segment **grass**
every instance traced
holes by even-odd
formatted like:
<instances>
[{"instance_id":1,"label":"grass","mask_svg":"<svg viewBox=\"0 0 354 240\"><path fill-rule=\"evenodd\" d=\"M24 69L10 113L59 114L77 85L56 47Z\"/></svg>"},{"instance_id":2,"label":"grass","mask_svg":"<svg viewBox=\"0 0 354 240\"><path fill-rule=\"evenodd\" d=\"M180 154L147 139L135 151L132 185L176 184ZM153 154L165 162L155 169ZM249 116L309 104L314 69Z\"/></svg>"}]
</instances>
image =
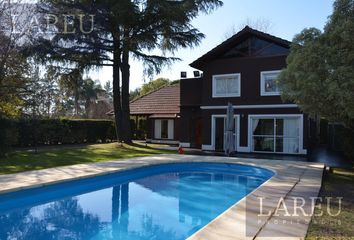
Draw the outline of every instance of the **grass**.
<instances>
[{"instance_id":1,"label":"grass","mask_svg":"<svg viewBox=\"0 0 354 240\"><path fill-rule=\"evenodd\" d=\"M354 239L354 170L334 169L333 173L326 173L320 195L321 198L330 197L343 197L340 214L336 217L330 216L327 210L327 204L325 199L321 206L324 214L321 216L314 216L310 225L306 240L333 239ZM336 199L331 201L330 209L333 214L337 213L339 209L338 200ZM315 214L319 214L320 210L316 207Z\"/></svg>"},{"instance_id":2,"label":"grass","mask_svg":"<svg viewBox=\"0 0 354 240\"><path fill-rule=\"evenodd\" d=\"M76 147L61 147L54 149L44 148L37 153L26 151L15 152L4 158L0 158L0 174L5 174L16 173L31 170L37 170L47 168L86 163L90 163L120 159L148 156L167 153L174 153L176 152L145 146L143 144L119 145L116 143L112 143L108 144L101 144Z\"/></svg>"}]
</instances>

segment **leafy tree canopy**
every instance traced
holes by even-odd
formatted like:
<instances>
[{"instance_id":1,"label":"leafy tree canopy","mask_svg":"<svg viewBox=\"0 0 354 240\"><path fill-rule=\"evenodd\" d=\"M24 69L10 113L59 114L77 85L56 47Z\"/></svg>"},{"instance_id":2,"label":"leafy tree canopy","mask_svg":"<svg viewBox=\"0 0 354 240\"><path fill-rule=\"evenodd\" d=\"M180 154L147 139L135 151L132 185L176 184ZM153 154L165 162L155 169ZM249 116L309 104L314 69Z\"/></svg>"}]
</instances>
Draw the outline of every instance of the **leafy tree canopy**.
<instances>
[{"instance_id":1,"label":"leafy tree canopy","mask_svg":"<svg viewBox=\"0 0 354 240\"><path fill-rule=\"evenodd\" d=\"M130 99L133 100L137 98L145 95L162 87L170 84L174 84L169 79L165 78L158 78L156 79L151 81L147 83L144 83L141 88L138 88L130 92Z\"/></svg>"},{"instance_id":2,"label":"leafy tree canopy","mask_svg":"<svg viewBox=\"0 0 354 240\"><path fill-rule=\"evenodd\" d=\"M29 70L29 66L25 58L17 53L11 53L11 57L7 57L18 64L6 64L2 65L3 72L0 76L0 117L17 118L21 113L21 109L25 104L24 99L27 93L28 78Z\"/></svg>"},{"instance_id":3,"label":"leafy tree canopy","mask_svg":"<svg viewBox=\"0 0 354 240\"><path fill-rule=\"evenodd\" d=\"M314 28L305 29L299 34L294 37L290 53L287 59L288 66L281 74L279 78L279 82L283 92L282 97L286 100L294 101L304 112L312 114L317 114L331 121L343 122L349 128L354 129L354 25L354 0L337 0L334 4L334 11L325 27L323 32Z\"/></svg>"},{"instance_id":4,"label":"leafy tree canopy","mask_svg":"<svg viewBox=\"0 0 354 240\"><path fill-rule=\"evenodd\" d=\"M156 90L160 88L169 84L170 84L170 80L165 78L159 78L157 79L144 84L143 85L141 88L140 92L140 96L146 95L148 93Z\"/></svg>"},{"instance_id":5,"label":"leafy tree canopy","mask_svg":"<svg viewBox=\"0 0 354 240\"><path fill-rule=\"evenodd\" d=\"M33 16L34 8L25 1L14 1L0 0L0 118L17 118L23 113L23 109L28 103L28 99L27 95L31 94L30 85L30 79L32 64L31 59L24 55L22 50L31 45L34 36L30 30L30 17Z\"/></svg>"}]
</instances>

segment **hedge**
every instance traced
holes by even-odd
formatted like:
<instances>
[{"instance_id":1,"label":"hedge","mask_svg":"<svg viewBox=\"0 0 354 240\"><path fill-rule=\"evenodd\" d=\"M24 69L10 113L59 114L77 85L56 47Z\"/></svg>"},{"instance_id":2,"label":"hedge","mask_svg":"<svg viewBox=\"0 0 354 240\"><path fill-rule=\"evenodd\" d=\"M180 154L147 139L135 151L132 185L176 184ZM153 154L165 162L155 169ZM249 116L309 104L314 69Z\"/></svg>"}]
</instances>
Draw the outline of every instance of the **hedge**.
<instances>
[{"instance_id":1,"label":"hedge","mask_svg":"<svg viewBox=\"0 0 354 240\"><path fill-rule=\"evenodd\" d=\"M18 137L18 133L15 122L7 119L0 119L0 156L2 156L6 154L10 149L13 145L17 144Z\"/></svg>"},{"instance_id":2,"label":"hedge","mask_svg":"<svg viewBox=\"0 0 354 240\"><path fill-rule=\"evenodd\" d=\"M329 128L328 135L328 146L329 146L331 150L342 152L349 158L353 161L354 161L354 131L353 129L345 128L343 125L339 124L331 124Z\"/></svg>"},{"instance_id":3,"label":"hedge","mask_svg":"<svg viewBox=\"0 0 354 240\"><path fill-rule=\"evenodd\" d=\"M20 147L24 147L45 145L68 144L90 143L105 142L112 141L116 139L114 122L110 120L79 120L57 119L28 119L14 120L0 119L0 153L4 154L8 150L10 146Z\"/></svg>"}]
</instances>

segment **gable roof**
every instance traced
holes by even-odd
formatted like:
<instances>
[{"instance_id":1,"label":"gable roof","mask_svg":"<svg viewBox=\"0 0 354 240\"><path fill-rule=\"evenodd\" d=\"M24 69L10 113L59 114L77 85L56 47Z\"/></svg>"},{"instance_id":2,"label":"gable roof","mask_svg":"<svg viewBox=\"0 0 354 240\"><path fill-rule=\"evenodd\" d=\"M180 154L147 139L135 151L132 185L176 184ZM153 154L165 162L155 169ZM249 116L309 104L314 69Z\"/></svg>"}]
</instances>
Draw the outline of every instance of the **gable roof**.
<instances>
[{"instance_id":1,"label":"gable roof","mask_svg":"<svg viewBox=\"0 0 354 240\"><path fill-rule=\"evenodd\" d=\"M206 63L218 57L226 52L236 45L243 41L251 36L254 36L261 39L269 41L286 48L290 48L290 46L291 42L263 32L253 29L248 26L247 26L233 36L214 48L190 64L190 66L198 69Z\"/></svg>"},{"instance_id":2,"label":"gable roof","mask_svg":"<svg viewBox=\"0 0 354 240\"><path fill-rule=\"evenodd\" d=\"M165 86L155 91L149 93L130 102L130 113L133 114L151 115L152 114L176 114L180 113L180 85L178 84L171 85Z\"/></svg>"}]
</instances>

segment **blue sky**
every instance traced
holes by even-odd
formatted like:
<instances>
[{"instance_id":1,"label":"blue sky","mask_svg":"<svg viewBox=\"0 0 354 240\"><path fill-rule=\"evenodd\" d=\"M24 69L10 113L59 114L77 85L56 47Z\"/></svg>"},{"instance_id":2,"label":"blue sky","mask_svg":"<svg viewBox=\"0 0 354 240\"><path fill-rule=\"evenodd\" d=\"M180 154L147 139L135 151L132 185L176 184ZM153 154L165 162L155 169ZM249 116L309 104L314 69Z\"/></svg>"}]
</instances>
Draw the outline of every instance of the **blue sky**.
<instances>
[{"instance_id":1,"label":"blue sky","mask_svg":"<svg viewBox=\"0 0 354 240\"><path fill-rule=\"evenodd\" d=\"M332 11L332 7L334 0L224 0L224 5L220 8L208 15L201 15L193 21L193 25L206 35L199 46L192 49L183 49L174 54L183 60L174 64L169 68L164 68L161 74L153 78L164 77L174 80L179 79L180 71L187 71L189 78L193 75L193 69L189 67L190 63L225 40L225 34L231 30L233 26L238 27L248 19L254 20L261 19L265 19L271 23L270 34L289 40L291 40L295 34L299 33L303 28L314 27L322 29L327 21ZM134 89L140 86L145 82L150 80L143 76L143 64L134 60L131 65L131 78L130 89ZM90 76L94 79L98 79L103 83L108 80L112 80L112 72L110 68L104 68L99 71L90 73Z\"/></svg>"}]
</instances>

